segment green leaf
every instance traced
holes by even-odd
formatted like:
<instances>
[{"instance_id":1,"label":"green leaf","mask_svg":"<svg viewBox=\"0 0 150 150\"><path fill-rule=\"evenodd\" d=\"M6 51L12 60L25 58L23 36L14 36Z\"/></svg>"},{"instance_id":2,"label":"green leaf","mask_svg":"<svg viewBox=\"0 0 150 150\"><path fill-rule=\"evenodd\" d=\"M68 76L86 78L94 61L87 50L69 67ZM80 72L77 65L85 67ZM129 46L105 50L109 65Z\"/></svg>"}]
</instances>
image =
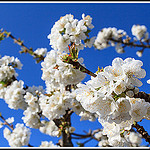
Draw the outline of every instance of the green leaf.
<instances>
[{"instance_id":1,"label":"green leaf","mask_svg":"<svg viewBox=\"0 0 150 150\"><path fill-rule=\"evenodd\" d=\"M1 81L0 84L2 84L4 86L7 84L3 81Z\"/></svg>"}]
</instances>

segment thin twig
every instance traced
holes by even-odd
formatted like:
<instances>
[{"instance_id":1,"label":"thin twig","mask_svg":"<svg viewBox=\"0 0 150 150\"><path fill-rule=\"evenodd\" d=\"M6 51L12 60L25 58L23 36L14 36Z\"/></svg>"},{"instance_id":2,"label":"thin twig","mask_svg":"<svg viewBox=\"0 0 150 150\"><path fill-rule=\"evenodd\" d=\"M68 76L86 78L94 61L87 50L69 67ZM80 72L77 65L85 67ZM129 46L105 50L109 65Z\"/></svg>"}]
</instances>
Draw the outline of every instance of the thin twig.
<instances>
[{"instance_id":1,"label":"thin twig","mask_svg":"<svg viewBox=\"0 0 150 150\"><path fill-rule=\"evenodd\" d=\"M2 115L0 115L0 118L4 121L5 125L8 125L6 126L10 127L11 130L14 130L13 126L8 123Z\"/></svg>"},{"instance_id":2,"label":"thin twig","mask_svg":"<svg viewBox=\"0 0 150 150\"><path fill-rule=\"evenodd\" d=\"M100 129L96 129L98 130L94 130L93 133L90 129L88 133L86 131L86 134L81 134L73 133L71 134L78 137L72 137L75 139L80 139L89 138L89 137L98 141L100 141L96 138L95 137L94 135L98 132L102 130Z\"/></svg>"},{"instance_id":3,"label":"thin twig","mask_svg":"<svg viewBox=\"0 0 150 150\"><path fill-rule=\"evenodd\" d=\"M90 141L94 139L91 137L91 138L83 142L82 144L85 144Z\"/></svg>"},{"instance_id":4,"label":"thin twig","mask_svg":"<svg viewBox=\"0 0 150 150\"><path fill-rule=\"evenodd\" d=\"M134 47L148 48L150 48L150 45L144 45L143 43L141 44L136 44L133 42L125 42L122 40L117 40L112 38L108 39L110 40L117 43L121 43L127 46Z\"/></svg>"},{"instance_id":5,"label":"thin twig","mask_svg":"<svg viewBox=\"0 0 150 150\"><path fill-rule=\"evenodd\" d=\"M29 48L26 46L24 44L20 39L16 39L11 33L6 31L5 29L3 32L1 30L0 32L7 35L4 37L10 37L14 42L15 43L22 47L22 49L21 53L28 53L33 56L33 57L37 59L36 61L39 62L45 59L44 58L42 55L37 55L39 54L34 53L32 48Z\"/></svg>"}]
</instances>

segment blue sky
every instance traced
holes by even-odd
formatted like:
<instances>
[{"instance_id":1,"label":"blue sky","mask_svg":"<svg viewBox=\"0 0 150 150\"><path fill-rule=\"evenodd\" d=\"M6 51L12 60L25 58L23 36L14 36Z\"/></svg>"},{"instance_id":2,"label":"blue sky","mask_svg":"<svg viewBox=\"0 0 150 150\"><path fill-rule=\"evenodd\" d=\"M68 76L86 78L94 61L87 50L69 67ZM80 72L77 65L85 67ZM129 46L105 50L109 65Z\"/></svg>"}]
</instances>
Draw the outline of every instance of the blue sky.
<instances>
[{"instance_id":1,"label":"blue sky","mask_svg":"<svg viewBox=\"0 0 150 150\"><path fill-rule=\"evenodd\" d=\"M73 1L70 3L22 3L0 3L0 27L10 32L17 38L21 38L24 42L27 47L32 47L34 50L38 48L46 48L49 50L51 50L47 36L50 32L51 29L54 24L60 17L71 13L76 18L80 20L83 12L85 15L89 15L93 18L93 22L94 28L90 34L91 37L97 35L98 31L105 27L114 27L125 30L131 36L131 28L133 24L145 25L150 33L150 3L103 3L92 3L87 1L87 3L74 3ZM150 77L150 50L146 49L142 57L140 58L135 54L138 49L136 48L125 48L126 52L123 54L117 54L114 48L109 48L102 51L99 51L93 48L87 48L80 52L80 56L84 58L84 63L88 69L94 72L96 71L98 66L100 67L104 67L111 64L112 60L117 57L120 57L124 59L128 57L132 57L136 59L142 60L144 64L143 67L147 73L146 77L142 79L143 83L143 87L140 87L140 91L145 91L146 93L150 93L150 86L146 82ZM17 79L23 80L26 84L30 86L34 85L37 86L41 85L45 87L44 81L41 78L42 73L40 64L36 64L32 57L27 54L19 54L20 47L14 43L11 39L6 39L0 43L0 55L2 56L6 55L18 57L23 64L23 69L17 71L19 75ZM80 122L80 117L72 114L72 124L76 129L75 133L84 133L83 130L87 131L87 133L89 129L95 130L93 129L102 128L98 121L94 122L84 121ZM23 111L21 110L13 110L8 108L6 103L2 100L0 100L1 104L0 103L1 108L0 111L5 118L9 117L14 116L15 120L15 124L19 122L19 123L23 123L21 119ZM52 140L57 144L57 138L53 138L41 133L37 130L33 128L31 137L30 144L34 146L39 146L41 142L46 140L48 141ZM0 131L0 147L8 147L8 142L3 137L3 127ZM150 135L149 120L143 120L140 124L144 126ZM96 145L96 142L94 140L85 145L91 147ZM91 78L87 75L84 81L86 81ZM146 143L144 140L143 142L145 145Z\"/></svg>"}]
</instances>

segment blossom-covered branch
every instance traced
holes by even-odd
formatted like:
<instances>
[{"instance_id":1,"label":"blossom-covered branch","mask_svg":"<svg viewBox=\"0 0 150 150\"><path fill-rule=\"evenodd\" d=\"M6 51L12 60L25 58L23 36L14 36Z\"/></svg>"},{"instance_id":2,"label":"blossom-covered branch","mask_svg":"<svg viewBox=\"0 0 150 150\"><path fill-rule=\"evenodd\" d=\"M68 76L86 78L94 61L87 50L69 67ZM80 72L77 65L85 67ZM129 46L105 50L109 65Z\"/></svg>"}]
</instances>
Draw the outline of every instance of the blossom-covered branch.
<instances>
[{"instance_id":1,"label":"blossom-covered branch","mask_svg":"<svg viewBox=\"0 0 150 150\"><path fill-rule=\"evenodd\" d=\"M146 48L150 48L150 47L149 43L147 43L145 44L141 42L141 44L136 44L136 43L129 41L131 40L125 40L127 41L123 40L120 39L118 40L112 38L107 39L109 40L117 43L122 43L123 45L123 47L128 46L130 46L132 48L133 47L137 47L145 49Z\"/></svg>"},{"instance_id":2,"label":"blossom-covered branch","mask_svg":"<svg viewBox=\"0 0 150 150\"><path fill-rule=\"evenodd\" d=\"M73 61L72 59L69 59L66 55L64 59L64 57L62 58L64 62L68 62L66 63L73 65L73 68L76 69L80 70L82 72L94 77L98 76L92 72L82 65L77 61Z\"/></svg>"},{"instance_id":3,"label":"blossom-covered branch","mask_svg":"<svg viewBox=\"0 0 150 150\"><path fill-rule=\"evenodd\" d=\"M29 147L33 147L30 143L29 145L30 134L31 134L30 130L23 126L23 124L19 124L19 123L14 127L16 128L14 128L12 123L14 122L14 118L13 117L6 119L1 115L3 114L0 114L0 118L4 121L4 123L0 122L0 126L2 127L3 125L7 125L12 131L12 132L7 128L4 129L4 136L9 142L10 146L15 147L27 145Z\"/></svg>"},{"instance_id":4,"label":"blossom-covered branch","mask_svg":"<svg viewBox=\"0 0 150 150\"><path fill-rule=\"evenodd\" d=\"M115 28L106 28L102 29L95 40L95 37L90 38L89 34L94 27L92 24L92 19L89 15L85 16L83 13L81 20L75 19L72 14L67 14L59 19L52 28L48 38L53 49L47 52L48 49L40 48L35 51L31 48L27 48L20 39L17 40L12 34L1 30L0 35L0 40L2 40L6 37L10 37L15 42L22 47L21 53L30 53L39 63L42 59L41 66L42 74L41 79L44 80L46 88L44 90L42 86L25 86L22 80L17 81L17 76L16 69L21 69L22 65L19 59L13 57L5 56L0 59L0 97L7 103L9 108L16 110L21 108L23 111L23 115L22 119L27 127L38 129L45 134L56 137L62 136L56 146L52 142L44 141L42 142L40 147L50 147L54 146L69 147L73 147L72 139L81 139L90 138L79 146L82 146L93 139L97 140L99 146L139 146L141 142L137 142L141 140L131 141L132 138L140 139L140 135L132 132L131 131L133 123L137 129L138 125L134 124L134 122L138 122L144 119L150 120L150 111L149 94L142 92L138 92L143 83L139 80L146 76L146 72L142 67L144 62L130 58L123 59L118 57L113 60L112 64L101 69L94 73L87 69L83 63L84 59L79 57L79 52L86 47L92 48L93 43L99 50L111 46L116 46L117 51L121 53L126 46L137 47L148 48L150 47L142 47L144 41L149 44L147 32L144 27L138 26L133 26L133 36L134 34L141 44L137 44L135 39L133 43L123 30L118 30ZM75 129L71 123L71 118L72 112L80 116L80 121L85 120L94 121L98 119L99 123L103 126L103 130L90 132L85 135L74 133ZM13 135L17 135L18 139L21 140L19 132L15 133L19 130L24 133L28 132L28 128L19 124L13 129L12 134L8 129L4 129L4 136L8 141L10 146L23 146L24 142L20 145L15 143L11 138ZM88 73L91 77L89 81L82 83L83 80ZM145 135L145 130L138 129L140 134ZM148 142L149 136L147 132L145 138ZM27 135L27 140L30 138ZM142 32L136 32L140 30Z\"/></svg>"},{"instance_id":5,"label":"blossom-covered branch","mask_svg":"<svg viewBox=\"0 0 150 150\"><path fill-rule=\"evenodd\" d=\"M84 132L87 134L82 134L72 133L73 136L71 137L74 139L78 139L78 140L82 139L82 140L87 138L89 140L87 140L83 142L82 143L78 141L77 143L80 147L84 147L86 143L94 139L95 140L98 142L97 146L102 147L112 147L110 143L109 139L105 133L104 134L103 129L97 129L93 131L91 130L88 131L90 132ZM122 138L127 145L125 146L132 147L137 147L137 146L139 147L142 142L142 138L141 134L140 134L136 132L133 129L129 131L125 131L123 136L123 134L122 133Z\"/></svg>"},{"instance_id":6,"label":"blossom-covered branch","mask_svg":"<svg viewBox=\"0 0 150 150\"><path fill-rule=\"evenodd\" d=\"M150 44L149 41L150 41L149 37L149 33L147 32L147 28L143 25L133 25L131 29L132 35L134 36L133 39L127 35L127 33L123 30L119 29L118 31L115 27L104 28L100 31L99 32L96 39L94 43L94 47L97 49L101 50L111 46L115 48L118 53L124 53L125 51L125 47L137 48L141 48L139 51L138 49L136 53L140 58L147 47L148 49L150 48Z\"/></svg>"}]
</instances>

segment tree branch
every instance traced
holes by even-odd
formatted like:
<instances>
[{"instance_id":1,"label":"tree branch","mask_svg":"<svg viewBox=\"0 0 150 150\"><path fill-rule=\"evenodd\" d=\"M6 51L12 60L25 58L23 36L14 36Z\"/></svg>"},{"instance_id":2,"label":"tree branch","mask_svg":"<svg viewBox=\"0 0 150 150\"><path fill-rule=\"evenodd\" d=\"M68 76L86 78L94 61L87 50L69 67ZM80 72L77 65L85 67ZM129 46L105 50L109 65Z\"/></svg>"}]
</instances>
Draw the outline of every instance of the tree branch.
<instances>
[{"instance_id":1,"label":"tree branch","mask_svg":"<svg viewBox=\"0 0 150 150\"><path fill-rule=\"evenodd\" d=\"M63 141L62 146L65 147L73 147L73 145L71 135L70 133L66 133L64 129L62 132L62 143ZM71 110L69 108L67 111L66 109L66 114L62 117L65 119L65 123L66 121L68 125L71 126L71 115L73 111L69 111Z\"/></svg>"},{"instance_id":2,"label":"tree branch","mask_svg":"<svg viewBox=\"0 0 150 150\"><path fill-rule=\"evenodd\" d=\"M142 91L134 95L135 98L138 98L145 99L145 101L150 103L150 94L145 93L145 92Z\"/></svg>"},{"instance_id":3,"label":"tree branch","mask_svg":"<svg viewBox=\"0 0 150 150\"><path fill-rule=\"evenodd\" d=\"M98 141L100 141L96 138L95 137L94 135L98 132L102 130L100 129L96 129L98 130L94 130L93 133L90 129L89 132L86 134L82 134L72 133L72 135L77 136L72 138L76 139L82 139L89 138L89 137Z\"/></svg>"},{"instance_id":4,"label":"tree branch","mask_svg":"<svg viewBox=\"0 0 150 150\"><path fill-rule=\"evenodd\" d=\"M146 141L149 142L150 145L150 137L147 132L146 130L145 132L145 130L142 125L141 127L136 121L132 126L137 129L137 133L138 131Z\"/></svg>"},{"instance_id":5,"label":"tree branch","mask_svg":"<svg viewBox=\"0 0 150 150\"><path fill-rule=\"evenodd\" d=\"M44 58L42 55L38 55L35 53L34 53L32 48L28 48L28 47L24 45L23 41L19 40L21 39L16 39L9 31L8 33L5 29L4 31L0 30L0 33L3 37L4 40L4 37L10 37L14 42L15 43L22 47L22 51L19 52L22 53L28 53L33 56L36 60L37 63L45 59Z\"/></svg>"},{"instance_id":6,"label":"tree branch","mask_svg":"<svg viewBox=\"0 0 150 150\"><path fill-rule=\"evenodd\" d=\"M139 44L134 44L136 43L132 42L127 41L129 42L124 42L124 41L120 39L118 40L112 38L108 39L114 42L123 44L127 46L134 47L148 48L150 48L150 45L144 45L143 43Z\"/></svg>"},{"instance_id":7,"label":"tree branch","mask_svg":"<svg viewBox=\"0 0 150 150\"><path fill-rule=\"evenodd\" d=\"M91 76L95 77L98 76L83 66L77 61L73 61L70 59L68 63L74 66L74 69L79 69L81 72L86 73Z\"/></svg>"},{"instance_id":8,"label":"tree branch","mask_svg":"<svg viewBox=\"0 0 150 150\"><path fill-rule=\"evenodd\" d=\"M4 122L4 124L8 126L11 130L14 130L13 125L10 125L1 114L0 117Z\"/></svg>"}]
</instances>

